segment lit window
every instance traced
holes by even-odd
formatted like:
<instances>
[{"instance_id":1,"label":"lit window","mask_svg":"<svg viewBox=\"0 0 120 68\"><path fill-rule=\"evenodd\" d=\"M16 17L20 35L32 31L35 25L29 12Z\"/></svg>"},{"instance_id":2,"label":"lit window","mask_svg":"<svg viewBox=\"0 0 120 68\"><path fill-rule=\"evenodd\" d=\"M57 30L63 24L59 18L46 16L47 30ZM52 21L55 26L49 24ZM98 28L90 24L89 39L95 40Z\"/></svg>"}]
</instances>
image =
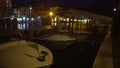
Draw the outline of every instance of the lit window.
<instances>
[{"instance_id":1,"label":"lit window","mask_svg":"<svg viewBox=\"0 0 120 68\"><path fill-rule=\"evenodd\" d=\"M67 18L68 23L69 22L69 18Z\"/></svg>"}]
</instances>

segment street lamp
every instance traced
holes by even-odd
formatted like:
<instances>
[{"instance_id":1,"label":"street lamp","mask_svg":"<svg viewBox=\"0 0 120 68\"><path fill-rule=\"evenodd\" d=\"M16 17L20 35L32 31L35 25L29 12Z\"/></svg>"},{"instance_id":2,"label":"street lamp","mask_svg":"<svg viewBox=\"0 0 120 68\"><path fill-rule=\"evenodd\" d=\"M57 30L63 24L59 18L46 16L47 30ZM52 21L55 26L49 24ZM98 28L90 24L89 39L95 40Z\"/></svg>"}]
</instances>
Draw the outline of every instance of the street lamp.
<instances>
[{"instance_id":1,"label":"street lamp","mask_svg":"<svg viewBox=\"0 0 120 68\"><path fill-rule=\"evenodd\" d=\"M53 12L50 12L49 15L52 16L53 14Z\"/></svg>"},{"instance_id":2,"label":"street lamp","mask_svg":"<svg viewBox=\"0 0 120 68\"><path fill-rule=\"evenodd\" d=\"M115 8L112 10L117 11L117 9Z\"/></svg>"},{"instance_id":3,"label":"street lamp","mask_svg":"<svg viewBox=\"0 0 120 68\"><path fill-rule=\"evenodd\" d=\"M28 23L29 25L28 32L29 30L29 38L32 38L33 36L33 25L31 20L32 12L32 7L29 7L29 14L30 18Z\"/></svg>"},{"instance_id":4,"label":"street lamp","mask_svg":"<svg viewBox=\"0 0 120 68\"><path fill-rule=\"evenodd\" d=\"M29 7L30 19L31 17L32 7Z\"/></svg>"},{"instance_id":5,"label":"street lamp","mask_svg":"<svg viewBox=\"0 0 120 68\"><path fill-rule=\"evenodd\" d=\"M53 14L53 12L49 12L50 17L51 21L51 24L53 24L52 18Z\"/></svg>"}]
</instances>

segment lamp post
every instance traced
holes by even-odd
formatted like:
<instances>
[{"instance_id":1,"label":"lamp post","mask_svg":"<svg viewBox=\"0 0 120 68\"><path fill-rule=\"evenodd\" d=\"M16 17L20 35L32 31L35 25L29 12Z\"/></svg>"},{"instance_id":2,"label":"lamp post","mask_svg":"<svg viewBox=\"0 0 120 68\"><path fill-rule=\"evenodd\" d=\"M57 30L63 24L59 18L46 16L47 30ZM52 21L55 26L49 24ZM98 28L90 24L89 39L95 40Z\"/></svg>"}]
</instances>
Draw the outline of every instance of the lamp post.
<instances>
[{"instance_id":1,"label":"lamp post","mask_svg":"<svg viewBox=\"0 0 120 68\"><path fill-rule=\"evenodd\" d=\"M49 15L50 15L51 23L52 25L52 20L53 12L50 12Z\"/></svg>"},{"instance_id":2,"label":"lamp post","mask_svg":"<svg viewBox=\"0 0 120 68\"><path fill-rule=\"evenodd\" d=\"M29 25L27 26L29 26L28 30L29 34L29 38L32 38L33 36L33 24L31 20L32 12L32 7L29 7L29 16L30 18L28 23Z\"/></svg>"}]
</instances>

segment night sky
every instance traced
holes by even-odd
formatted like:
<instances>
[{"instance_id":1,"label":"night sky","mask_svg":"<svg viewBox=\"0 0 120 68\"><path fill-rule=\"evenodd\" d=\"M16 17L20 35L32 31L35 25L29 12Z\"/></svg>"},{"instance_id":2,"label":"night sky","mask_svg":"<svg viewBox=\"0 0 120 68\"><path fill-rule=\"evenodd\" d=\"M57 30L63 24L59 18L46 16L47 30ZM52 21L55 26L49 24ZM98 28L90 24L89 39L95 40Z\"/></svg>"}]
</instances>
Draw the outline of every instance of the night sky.
<instances>
[{"instance_id":1,"label":"night sky","mask_svg":"<svg viewBox=\"0 0 120 68\"><path fill-rule=\"evenodd\" d=\"M31 3L35 2L46 3L54 5L59 5L57 6L62 5L66 7L75 8L79 9L86 10L93 12L102 13L102 14L111 13L113 10L113 8L117 7L118 1L119 0L13 0L13 4L20 4L18 5L22 4Z\"/></svg>"}]
</instances>

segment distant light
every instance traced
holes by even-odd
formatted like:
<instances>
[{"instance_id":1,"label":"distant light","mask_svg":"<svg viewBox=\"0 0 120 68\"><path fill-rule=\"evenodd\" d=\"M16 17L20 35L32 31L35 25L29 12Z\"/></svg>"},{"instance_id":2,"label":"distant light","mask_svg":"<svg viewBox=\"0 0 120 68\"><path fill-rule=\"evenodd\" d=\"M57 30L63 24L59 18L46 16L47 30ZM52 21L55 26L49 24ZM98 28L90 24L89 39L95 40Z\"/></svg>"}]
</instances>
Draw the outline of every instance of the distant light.
<instances>
[{"instance_id":1,"label":"distant light","mask_svg":"<svg viewBox=\"0 0 120 68\"><path fill-rule=\"evenodd\" d=\"M67 18L68 23L69 22L69 18Z\"/></svg>"},{"instance_id":2,"label":"distant light","mask_svg":"<svg viewBox=\"0 0 120 68\"><path fill-rule=\"evenodd\" d=\"M70 20L73 21L73 19Z\"/></svg>"},{"instance_id":3,"label":"distant light","mask_svg":"<svg viewBox=\"0 0 120 68\"><path fill-rule=\"evenodd\" d=\"M62 16L61 18L60 16L60 20L63 20Z\"/></svg>"},{"instance_id":4,"label":"distant light","mask_svg":"<svg viewBox=\"0 0 120 68\"><path fill-rule=\"evenodd\" d=\"M27 18L25 17L21 18L24 20Z\"/></svg>"},{"instance_id":5,"label":"distant light","mask_svg":"<svg viewBox=\"0 0 120 68\"><path fill-rule=\"evenodd\" d=\"M55 16L54 21L57 21L57 18Z\"/></svg>"},{"instance_id":6,"label":"distant light","mask_svg":"<svg viewBox=\"0 0 120 68\"><path fill-rule=\"evenodd\" d=\"M78 19L78 23L79 22L83 20Z\"/></svg>"},{"instance_id":7,"label":"distant light","mask_svg":"<svg viewBox=\"0 0 120 68\"><path fill-rule=\"evenodd\" d=\"M55 27L57 24L58 23L55 23Z\"/></svg>"},{"instance_id":8,"label":"distant light","mask_svg":"<svg viewBox=\"0 0 120 68\"><path fill-rule=\"evenodd\" d=\"M39 15L37 18L41 18Z\"/></svg>"},{"instance_id":9,"label":"distant light","mask_svg":"<svg viewBox=\"0 0 120 68\"><path fill-rule=\"evenodd\" d=\"M32 10L32 7L28 8L31 10Z\"/></svg>"},{"instance_id":10,"label":"distant light","mask_svg":"<svg viewBox=\"0 0 120 68\"><path fill-rule=\"evenodd\" d=\"M31 18L32 22L34 19L35 18Z\"/></svg>"},{"instance_id":11,"label":"distant light","mask_svg":"<svg viewBox=\"0 0 120 68\"><path fill-rule=\"evenodd\" d=\"M78 19L74 19L74 22L78 21L76 20Z\"/></svg>"},{"instance_id":12,"label":"distant light","mask_svg":"<svg viewBox=\"0 0 120 68\"><path fill-rule=\"evenodd\" d=\"M29 20L29 18L26 19Z\"/></svg>"},{"instance_id":13,"label":"distant light","mask_svg":"<svg viewBox=\"0 0 120 68\"><path fill-rule=\"evenodd\" d=\"M69 26L69 23L67 23L67 26Z\"/></svg>"},{"instance_id":14,"label":"distant light","mask_svg":"<svg viewBox=\"0 0 120 68\"><path fill-rule=\"evenodd\" d=\"M65 17L63 20L66 21Z\"/></svg>"},{"instance_id":15,"label":"distant light","mask_svg":"<svg viewBox=\"0 0 120 68\"><path fill-rule=\"evenodd\" d=\"M22 18L17 18L17 21L22 21Z\"/></svg>"},{"instance_id":16,"label":"distant light","mask_svg":"<svg viewBox=\"0 0 120 68\"><path fill-rule=\"evenodd\" d=\"M114 8L114 12L115 11L118 9Z\"/></svg>"},{"instance_id":17,"label":"distant light","mask_svg":"<svg viewBox=\"0 0 120 68\"><path fill-rule=\"evenodd\" d=\"M53 14L53 12L50 12L49 15L52 16Z\"/></svg>"}]
</instances>

